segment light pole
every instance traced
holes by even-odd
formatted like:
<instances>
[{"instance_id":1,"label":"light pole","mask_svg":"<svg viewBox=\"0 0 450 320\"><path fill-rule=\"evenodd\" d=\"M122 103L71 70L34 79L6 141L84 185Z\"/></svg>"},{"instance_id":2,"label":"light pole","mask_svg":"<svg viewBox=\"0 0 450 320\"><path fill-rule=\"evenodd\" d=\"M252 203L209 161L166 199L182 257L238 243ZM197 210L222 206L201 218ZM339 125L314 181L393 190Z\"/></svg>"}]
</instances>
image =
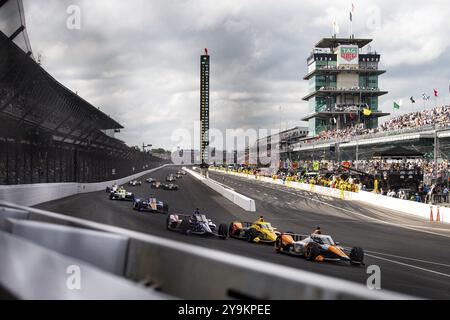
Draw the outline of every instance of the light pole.
<instances>
[{"instance_id":1,"label":"light pole","mask_svg":"<svg viewBox=\"0 0 450 320\"><path fill-rule=\"evenodd\" d=\"M149 144L145 145L145 143L142 143L142 148L143 152L145 152L145 148L150 147L152 147L152 144Z\"/></svg>"}]
</instances>

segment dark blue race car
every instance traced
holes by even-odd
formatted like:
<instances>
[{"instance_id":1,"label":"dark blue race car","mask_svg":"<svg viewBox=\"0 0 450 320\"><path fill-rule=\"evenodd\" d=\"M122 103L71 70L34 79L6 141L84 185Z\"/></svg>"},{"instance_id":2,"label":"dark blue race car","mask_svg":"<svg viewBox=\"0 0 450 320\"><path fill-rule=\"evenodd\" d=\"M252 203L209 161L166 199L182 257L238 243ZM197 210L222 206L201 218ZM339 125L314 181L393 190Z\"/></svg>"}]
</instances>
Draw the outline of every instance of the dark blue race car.
<instances>
[{"instance_id":1,"label":"dark blue race car","mask_svg":"<svg viewBox=\"0 0 450 320\"><path fill-rule=\"evenodd\" d=\"M169 209L168 204L166 204L161 201L157 201L157 199L155 198L151 198L146 199L135 198L133 201L133 209L134 209L141 212L151 212L155 213L168 214Z\"/></svg>"}]
</instances>

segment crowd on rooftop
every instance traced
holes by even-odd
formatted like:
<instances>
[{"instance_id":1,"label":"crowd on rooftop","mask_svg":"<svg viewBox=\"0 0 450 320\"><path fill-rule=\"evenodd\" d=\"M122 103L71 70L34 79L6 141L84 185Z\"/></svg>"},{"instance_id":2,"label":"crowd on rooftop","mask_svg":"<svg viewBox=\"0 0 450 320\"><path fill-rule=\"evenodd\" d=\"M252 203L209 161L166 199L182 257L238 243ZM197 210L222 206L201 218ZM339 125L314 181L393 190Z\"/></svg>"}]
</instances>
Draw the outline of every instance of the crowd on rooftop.
<instances>
[{"instance_id":1,"label":"crowd on rooftop","mask_svg":"<svg viewBox=\"0 0 450 320\"><path fill-rule=\"evenodd\" d=\"M432 126L440 128L450 125L450 106L447 105L405 114L392 118L375 128L371 129L364 128L362 123L347 127L342 129L338 129L323 131L318 135L315 141L324 141L337 139L342 140L355 136L359 136L406 129L420 128L426 126Z\"/></svg>"}]
</instances>

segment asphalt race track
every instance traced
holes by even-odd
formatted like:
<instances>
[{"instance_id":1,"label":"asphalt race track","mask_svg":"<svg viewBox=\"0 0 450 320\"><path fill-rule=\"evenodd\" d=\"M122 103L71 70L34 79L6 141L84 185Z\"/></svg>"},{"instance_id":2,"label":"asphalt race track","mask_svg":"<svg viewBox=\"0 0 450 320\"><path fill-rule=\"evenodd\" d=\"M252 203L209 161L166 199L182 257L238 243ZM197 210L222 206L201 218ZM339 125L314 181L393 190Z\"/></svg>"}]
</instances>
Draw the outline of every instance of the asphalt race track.
<instances>
[{"instance_id":1,"label":"asphalt race track","mask_svg":"<svg viewBox=\"0 0 450 320\"><path fill-rule=\"evenodd\" d=\"M161 214L140 213L131 209L131 202L112 201L104 191L87 194L82 194L38 205L38 208L156 235L288 266L365 284L369 275L365 272L368 265L378 265L381 269L381 288L424 298L441 299L450 299L450 226L426 222L409 216L365 206L356 202L347 202L306 192L212 172L210 177L233 188L238 191L256 200L257 213L246 212L199 182L189 175L184 176L176 182L180 187L179 191L150 190L150 185L145 183L140 187L125 187L140 197L152 195L161 200L168 203L170 212L189 214L197 207L216 223L229 223L234 220L255 221L261 214L279 230L302 233L310 233L315 227L320 226L323 232L329 234L344 246L362 246L366 253L366 267L357 267L346 264L309 262L301 258L275 253L272 245L252 244L237 239L208 239L171 232L165 229L166 216ZM170 172L176 172L178 167L166 167L142 178L151 177L163 181Z\"/></svg>"}]
</instances>

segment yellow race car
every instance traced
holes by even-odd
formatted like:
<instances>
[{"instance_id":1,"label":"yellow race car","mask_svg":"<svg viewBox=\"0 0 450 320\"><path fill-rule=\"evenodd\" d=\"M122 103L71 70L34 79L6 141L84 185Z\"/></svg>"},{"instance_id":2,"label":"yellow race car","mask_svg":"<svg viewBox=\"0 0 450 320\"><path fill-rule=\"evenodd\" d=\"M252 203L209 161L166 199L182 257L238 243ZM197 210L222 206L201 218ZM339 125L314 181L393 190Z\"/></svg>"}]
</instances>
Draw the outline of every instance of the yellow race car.
<instances>
[{"instance_id":1,"label":"yellow race car","mask_svg":"<svg viewBox=\"0 0 450 320\"><path fill-rule=\"evenodd\" d=\"M260 217L260 219L252 223L250 222L242 222L236 221L231 223L229 227L229 236L235 238L257 243L261 242L264 243L271 243L273 244L276 240L280 232L276 231L276 228L273 228L271 224L265 221L263 217Z\"/></svg>"}]
</instances>

